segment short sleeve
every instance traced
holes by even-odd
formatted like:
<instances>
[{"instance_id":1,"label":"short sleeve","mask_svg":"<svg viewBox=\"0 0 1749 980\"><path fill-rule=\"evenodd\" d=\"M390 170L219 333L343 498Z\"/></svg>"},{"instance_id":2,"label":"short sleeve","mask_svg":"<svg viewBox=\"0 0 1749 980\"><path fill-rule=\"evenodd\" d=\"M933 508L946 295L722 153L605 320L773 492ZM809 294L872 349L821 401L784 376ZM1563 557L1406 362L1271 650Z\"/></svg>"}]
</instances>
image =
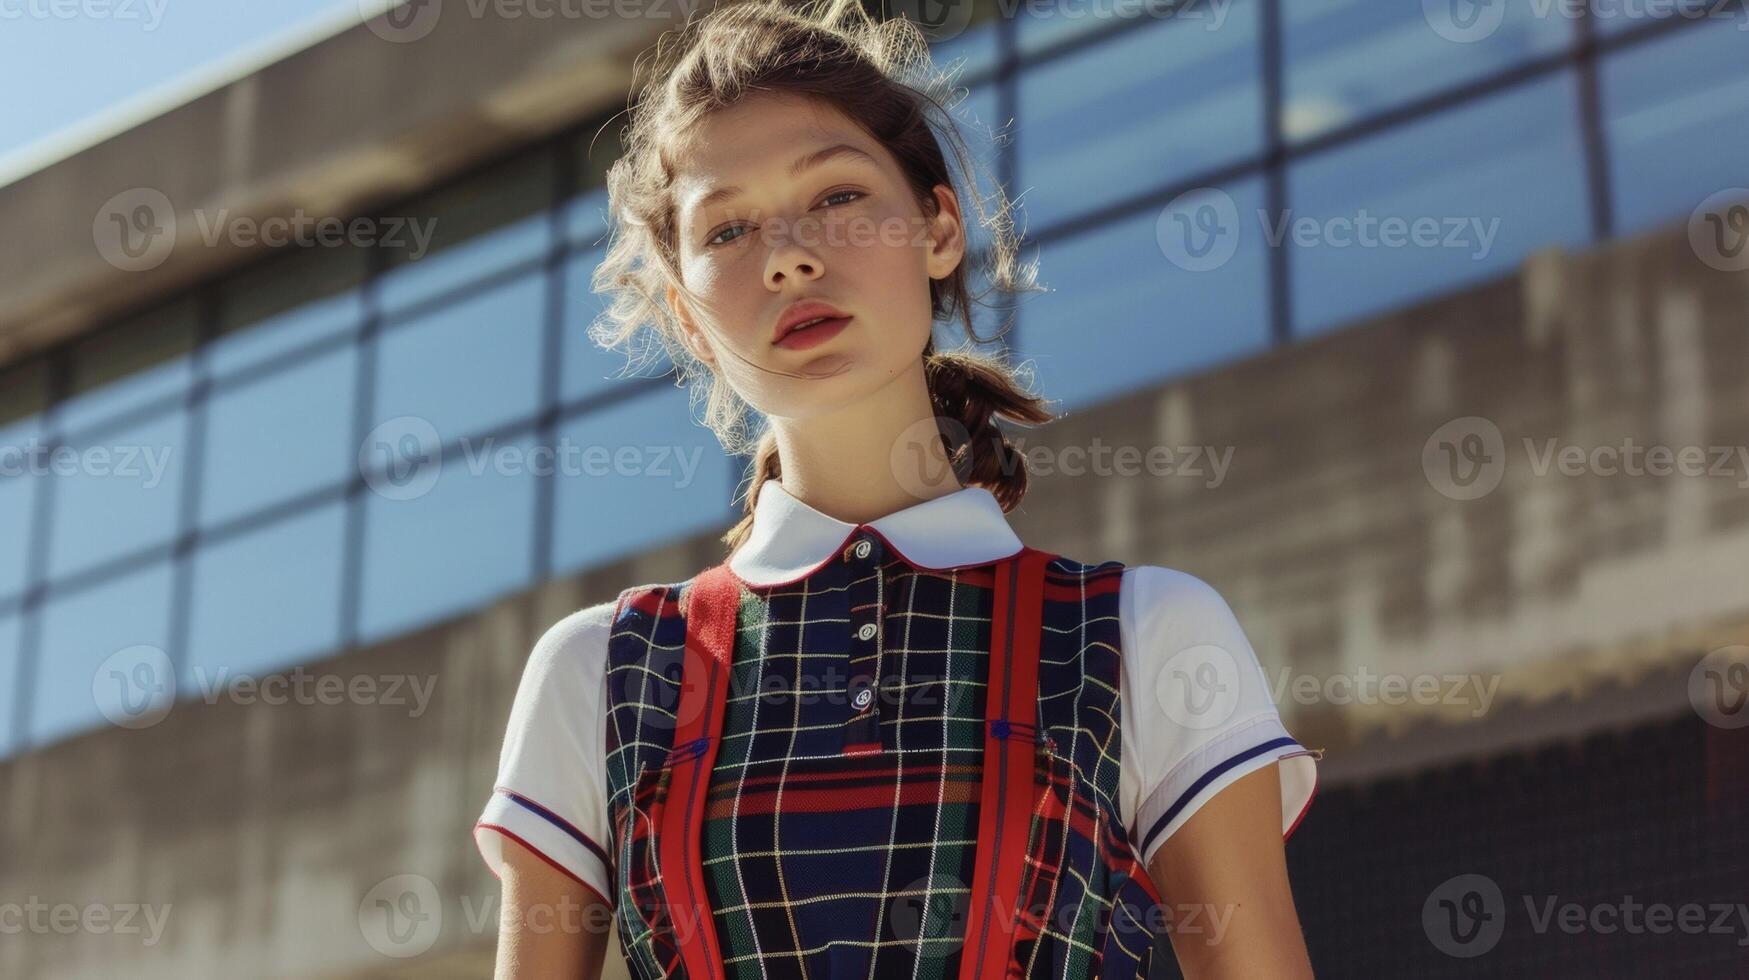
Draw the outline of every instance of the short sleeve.
<instances>
[{"instance_id":1,"label":"short sleeve","mask_svg":"<svg viewBox=\"0 0 1749 980\"><path fill-rule=\"evenodd\" d=\"M604 845L608 838L605 781L606 652L616 601L578 610L550 627L532 648L512 705L493 790L473 831L476 846L495 875L503 876L505 837L519 842L565 874L598 893L607 904L613 905L609 854Z\"/></svg>"},{"instance_id":2,"label":"short sleeve","mask_svg":"<svg viewBox=\"0 0 1749 980\"><path fill-rule=\"evenodd\" d=\"M1272 696L1271 684L1228 604L1214 588L1192 575L1160 566L1140 565L1126 568L1120 592L1121 641L1123 645L1120 805L1138 855L1146 867L1158 847L1219 791L1249 773L1277 761L1281 781L1283 835L1288 837L1309 807L1317 782L1315 756L1285 730Z\"/></svg>"}]
</instances>

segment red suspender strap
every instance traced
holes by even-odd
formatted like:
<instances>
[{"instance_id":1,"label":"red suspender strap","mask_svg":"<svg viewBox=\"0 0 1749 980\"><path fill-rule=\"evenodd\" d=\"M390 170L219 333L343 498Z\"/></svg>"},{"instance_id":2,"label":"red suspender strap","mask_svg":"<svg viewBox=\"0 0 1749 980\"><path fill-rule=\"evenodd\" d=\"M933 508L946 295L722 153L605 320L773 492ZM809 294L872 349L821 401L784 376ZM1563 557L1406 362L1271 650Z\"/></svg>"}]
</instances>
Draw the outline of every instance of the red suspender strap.
<instances>
[{"instance_id":1,"label":"red suspender strap","mask_svg":"<svg viewBox=\"0 0 1749 980\"><path fill-rule=\"evenodd\" d=\"M1037 720L1038 657L1044 570L1050 554L1026 547L1018 556L996 563L982 774L977 844L959 980L1004 980L1009 965L1034 800L1034 749Z\"/></svg>"},{"instance_id":2,"label":"red suspender strap","mask_svg":"<svg viewBox=\"0 0 1749 980\"><path fill-rule=\"evenodd\" d=\"M700 842L709 778L717 754L735 639L740 587L726 566L720 565L700 573L689 588L680 696L677 710L669 793L660 818L658 850L665 899L688 980L721 980L724 973L712 915L706 899Z\"/></svg>"}]
</instances>

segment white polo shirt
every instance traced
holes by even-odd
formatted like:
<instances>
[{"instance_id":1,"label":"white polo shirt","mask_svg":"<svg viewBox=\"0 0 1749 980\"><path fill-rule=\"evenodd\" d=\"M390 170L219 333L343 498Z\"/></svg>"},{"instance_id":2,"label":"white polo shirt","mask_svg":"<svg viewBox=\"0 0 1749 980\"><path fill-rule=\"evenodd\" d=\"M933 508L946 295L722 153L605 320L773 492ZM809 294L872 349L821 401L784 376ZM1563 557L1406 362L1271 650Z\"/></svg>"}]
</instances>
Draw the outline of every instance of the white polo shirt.
<instances>
[{"instance_id":1,"label":"white polo shirt","mask_svg":"<svg viewBox=\"0 0 1749 980\"><path fill-rule=\"evenodd\" d=\"M1230 607L1212 587L1190 574L1153 564L1125 567L1119 597L1123 671L1120 689L1120 814L1145 867L1163 842L1227 785L1260 768L1279 762L1284 837L1299 823L1316 791L1316 756L1285 732L1265 674ZM473 832L480 851L494 873L502 873L502 837L513 837L612 903L605 766L606 654L617 598L573 612L548 629L533 647L513 703L494 789ZM942 569L993 562L1014 555L1023 547L993 494L981 487L967 487L866 523L914 566ZM729 558L730 570L751 586L780 585L803 577L828 560L857 525L831 517L801 502L774 479L761 486L749 539Z\"/></svg>"}]
</instances>

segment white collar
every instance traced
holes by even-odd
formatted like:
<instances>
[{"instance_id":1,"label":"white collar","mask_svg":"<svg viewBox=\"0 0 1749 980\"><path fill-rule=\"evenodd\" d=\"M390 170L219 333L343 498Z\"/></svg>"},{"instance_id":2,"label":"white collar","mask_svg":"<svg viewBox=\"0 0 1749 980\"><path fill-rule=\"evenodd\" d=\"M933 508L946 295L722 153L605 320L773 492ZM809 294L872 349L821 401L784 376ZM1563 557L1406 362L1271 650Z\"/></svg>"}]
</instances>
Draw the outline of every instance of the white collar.
<instances>
[{"instance_id":1,"label":"white collar","mask_svg":"<svg viewBox=\"0 0 1749 980\"><path fill-rule=\"evenodd\" d=\"M991 563L1017 554L1023 547L993 493L980 486L970 486L900 509L862 525L841 521L811 507L790 494L777 479L767 479L758 490L750 535L728 560L730 570L749 585L763 586L787 584L805 577L835 555L862 526L878 534L890 548L911 565L936 570Z\"/></svg>"}]
</instances>

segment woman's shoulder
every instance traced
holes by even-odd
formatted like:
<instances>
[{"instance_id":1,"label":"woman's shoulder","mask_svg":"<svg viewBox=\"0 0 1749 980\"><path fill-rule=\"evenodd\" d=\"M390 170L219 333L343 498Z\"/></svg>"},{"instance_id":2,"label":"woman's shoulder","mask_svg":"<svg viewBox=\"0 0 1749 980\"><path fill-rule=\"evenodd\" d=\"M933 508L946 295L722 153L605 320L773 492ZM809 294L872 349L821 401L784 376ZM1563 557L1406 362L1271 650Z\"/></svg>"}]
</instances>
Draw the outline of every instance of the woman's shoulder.
<instances>
[{"instance_id":1,"label":"woman's shoulder","mask_svg":"<svg viewBox=\"0 0 1749 980\"><path fill-rule=\"evenodd\" d=\"M617 623L629 612L637 610L641 597L653 595L659 596L665 592L676 592L683 583L644 583L625 588L613 597L587 604L568 613L547 627L534 646L532 657L557 662L567 663L592 659L599 660Z\"/></svg>"}]
</instances>

